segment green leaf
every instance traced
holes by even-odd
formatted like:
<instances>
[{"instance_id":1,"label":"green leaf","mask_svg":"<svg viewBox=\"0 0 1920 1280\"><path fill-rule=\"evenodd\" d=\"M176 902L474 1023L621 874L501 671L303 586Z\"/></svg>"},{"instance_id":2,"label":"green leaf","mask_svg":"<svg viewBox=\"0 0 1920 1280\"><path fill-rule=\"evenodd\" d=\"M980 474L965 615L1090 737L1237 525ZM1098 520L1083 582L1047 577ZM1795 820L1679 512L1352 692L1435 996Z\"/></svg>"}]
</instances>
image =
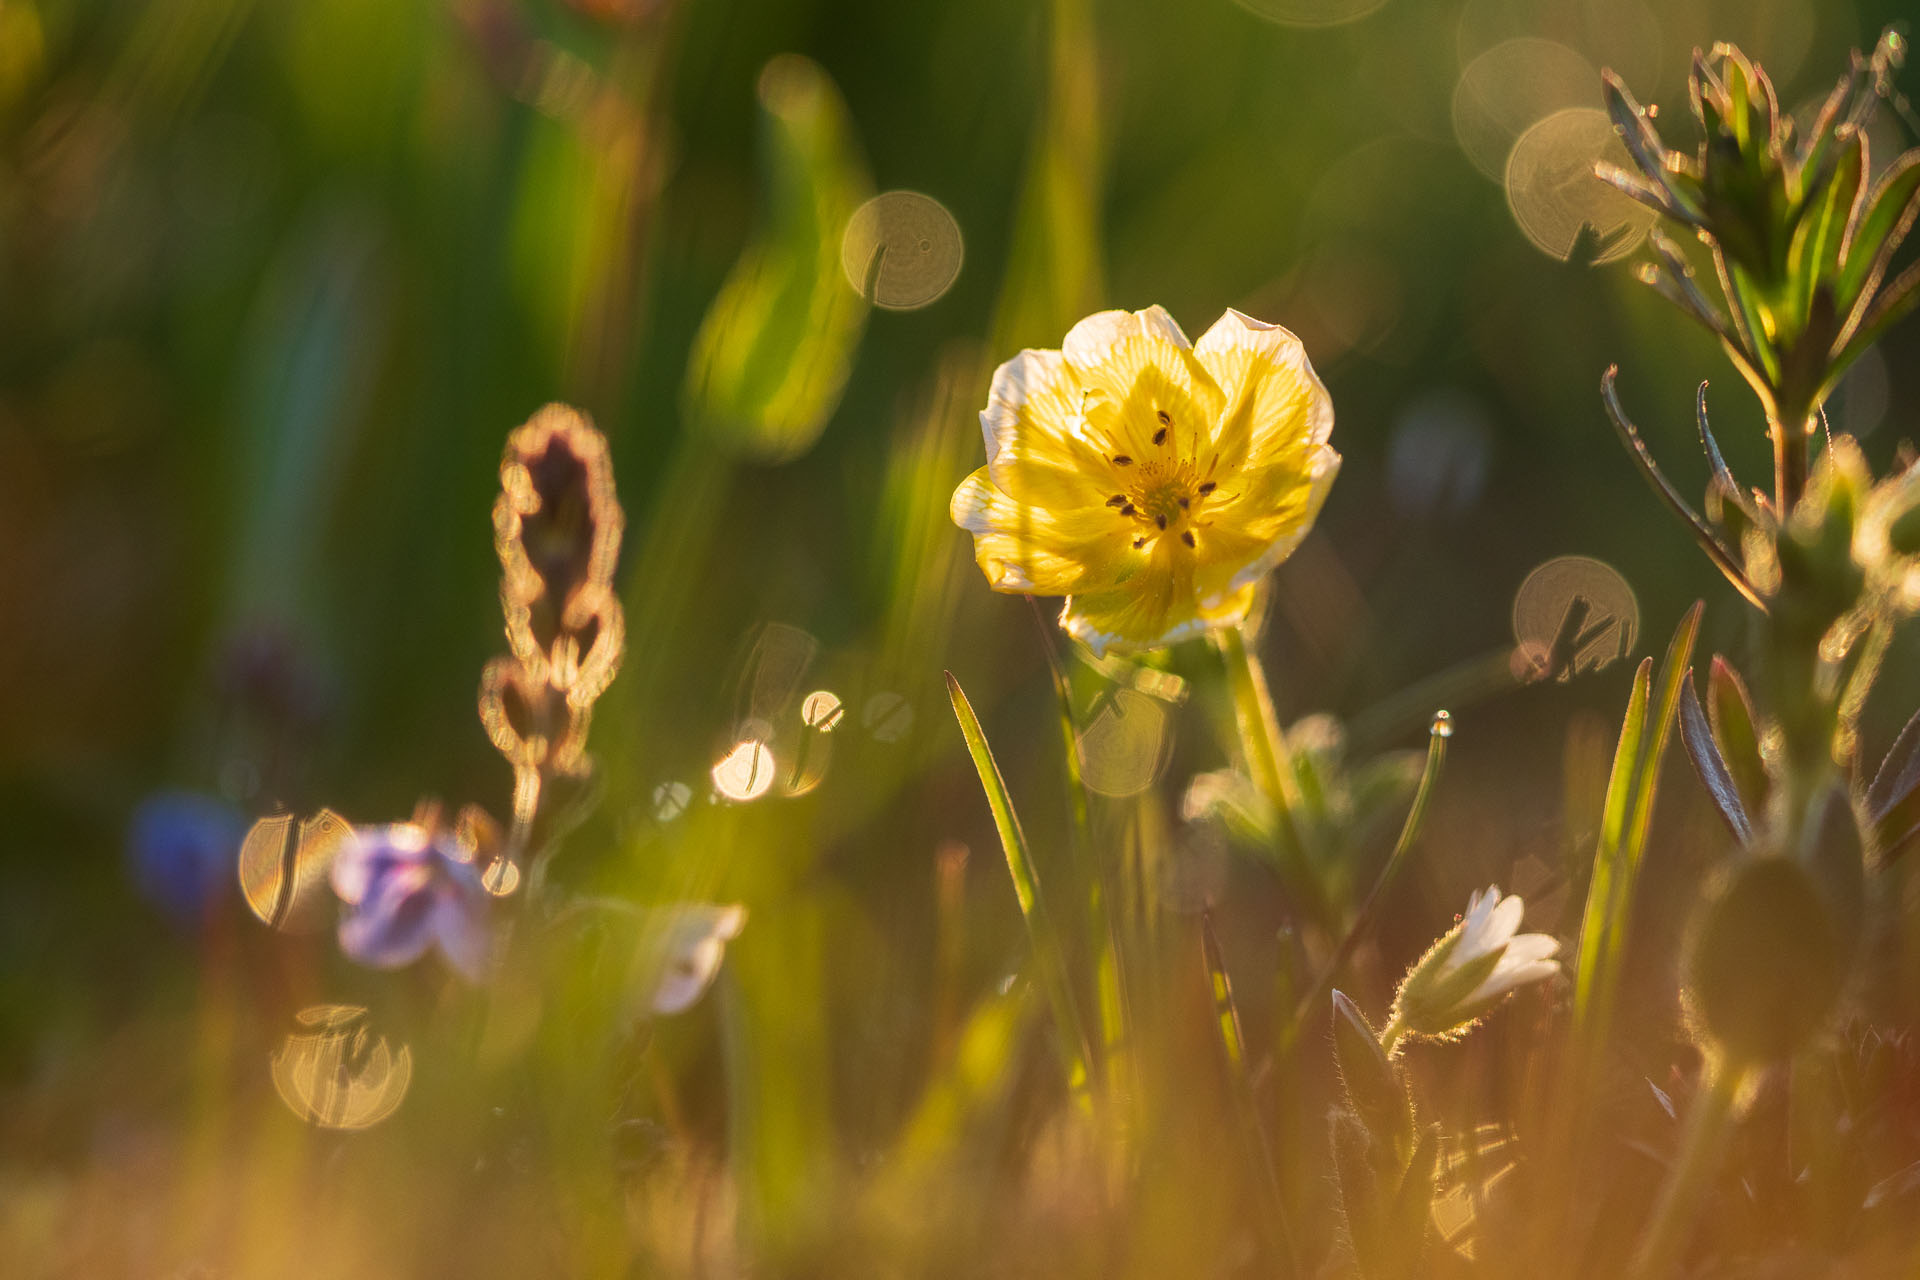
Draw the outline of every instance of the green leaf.
<instances>
[{"instance_id":1,"label":"green leaf","mask_svg":"<svg viewBox=\"0 0 1920 1280\"><path fill-rule=\"evenodd\" d=\"M1251 1067L1239 1015L1209 912L1201 915L1202 956L1215 1013L1216 1031L1236 1115L1236 1129L1240 1133L1251 1172L1260 1189L1263 1209L1262 1230L1269 1233L1268 1242L1277 1258L1285 1261L1289 1274L1300 1274L1293 1237L1260 1107L1255 1102Z\"/></svg>"},{"instance_id":2,"label":"green leaf","mask_svg":"<svg viewBox=\"0 0 1920 1280\"><path fill-rule=\"evenodd\" d=\"M1652 658L1644 658L1635 676L1618 740L1603 804L1601 825L1575 966L1575 1016L1585 1021L1592 1007L1602 965L1608 918L1621 872L1622 849L1634 791L1634 779L1650 698Z\"/></svg>"},{"instance_id":3,"label":"green leaf","mask_svg":"<svg viewBox=\"0 0 1920 1280\"><path fill-rule=\"evenodd\" d=\"M1403 1276L1415 1274L1421 1266L1428 1243L1432 1206L1439 1165L1440 1142L1438 1125L1429 1125L1423 1130L1411 1156L1387 1217L1386 1228L1393 1242L1393 1254Z\"/></svg>"},{"instance_id":4,"label":"green leaf","mask_svg":"<svg viewBox=\"0 0 1920 1280\"><path fill-rule=\"evenodd\" d=\"M1664 657L1656 685L1652 677L1651 659L1642 662L1634 681L1603 808L1602 828L1583 919L1575 977L1575 1016L1593 1050L1603 1041L1611 1019L1611 1007L1636 883L1650 829L1659 776L1685 675L1697 634L1703 606L1697 601L1680 622Z\"/></svg>"},{"instance_id":5,"label":"green leaf","mask_svg":"<svg viewBox=\"0 0 1920 1280\"><path fill-rule=\"evenodd\" d=\"M1905 725L1880 765L1866 794L1866 810L1874 827L1880 857L1884 862L1902 852L1915 834L1920 832L1920 712L1916 712Z\"/></svg>"},{"instance_id":6,"label":"green leaf","mask_svg":"<svg viewBox=\"0 0 1920 1280\"><path fill-rule=\"evenodd\" d=\"M1703 451L1709 462L1714 480L1720 487L1723 499L1733 502L1750 523L1757 519L1757 513L1742 491L1738 481L1728 466L1711 430L1707 408L1707 394L1709 383L1703 379L1698 388L1696 398L1696 416L1698 433ZM1711 504L1708 513L1713 514Z\"/></svg>"},{"instance_id":7,"label":"green leaf","mask_svg":"<svg viewBox=\"0 0 1920 1280\"><path fill-rule=\"evenodd\" d=\"M1759 745L1758 721L1745 685L1738 672L1717 654L1712 660L1709 679L1708 708L1712 733L1721 758L1727 764L1749 815L1764 813L1771 786Z\"/></svg>"},{"instance_id":8,"label":"green leaf","mask_svg":"<svg viewBox=\"0 0 1920 1280\"><path fill-rule=\"evenodd\" d=\"M1603 95L1608 113L1629 154L1649 185L1645 187L1614 182L1620 189L1671 217L1698 226L1702 218L1699 203L1672 182L1667 163L1667 152L1644 110L1634 99L1618 76L1606 69L1602 74ZM1615 181L1603 173L1604 180Z\"/></svg>"},{"instance_id":9,"label":"green leaf","mask_svg":"<svg viewBox=\"0 0 1920 1280\"><path fill-rule=\"evenodd\" d=\"M1817 398L1822 399L1837 383L1848 367L1889 329L1920 305L1920 262L1916 262L1903 271L1892 283L1881 289L1849 335L1844 332L1836 339L1828 371Z\"/></svg>"},{"instance_id":10,"label":"green leaf","mask_svg":"<svg viewBox=\"0 0 1920 1280\"><path fill-rule=\"evenodd\" d=\"M1372 1028L1350 999L1336 989L1331 997L1335 1059L1348 1104L1373 1138L1387 1148L1404 1155L1412 1136L1413 1115L1409 1097Z\"/></svg>"},{"instance_id":11,"label":"green leaf","mask_svg":"<svg viewBox=\"0 0 1920 1280\"><path fill-rule=\"evenodd\" d=\"M1358 1273L1367 1280L1379 1280L1387 1274L1384 1223L1386 1207L1372 1156L1372 1143L1363 1125L1349 1112L1335 1108L1329 1112L1330 1143L1345 1233Z\"/></svg>"},{"instance_id":12,"label":"green leaf","mask_svg":"<svg viewBox=\"0 0 1920 1280\"><path fill-rule=\"evenodd\" d=\"M1897 158L1864 201L1865 212L1850 229L1844 248L1844 261L1839 274L1836 299L1840 312L1850 313L1858 303L1871 295L1920 213L1920 149L1912 150Z\"/></svg>"},{"instance_id":13,"label":"green leaf","mask_svg":"<svg viewBox=\"0 0 1920 1280\"><path fill-rule=\"evenodd\" d=\"M781 462L799 456L814 444L839 401L867 315L867 302L842 274L841 241L845 226L871 187L840 92L818 64L788 53L771 60L760 74L759 93L768 205L763 224L747 244L702 321L689 362L683 400L689 424L759 462Z\"/></svg>"},{"instance_id":14,"label":"green leaf","mask_svg":"<svg viewBox=\"0 0 1920 1280\"><path fill-rule=\"evenodd\" d=\"M1867 142L1863 132L1851 131L1840 146L1832 173L1822 187L1820 197L1803 215L1795 227L1787 261L1794 301L1794 311L1801 332L1811 311L1815 290L1822 283L1836 280L1841 254L1861 205L1867 161ZM1839 293L1840 310L1845 310L1846 294Z\"/></svg>"},{"instance_id":15,"label":"green leaf","mask_svg":"<svg viewBox=\"0 0 1920 1280\"><path fill-rule=\"evenodd\" d=\"M1738 788L1714 741L1707 716L1702 707L1690 669L1687 674L1679 709L1682 741L1689 759L1720 815L1736 838L1744 847L1753 844L1753 828Z\"/></svg>"},{"instance_id":16,"label":"green leaf","mask_svg":"<svg viewBox=\"0 0 1920 1280\"><path fill-rule=\"evenodd\" d=\"M1615 389L1618 367L1610 366L1603 375L1602 388L1603 402L1611 421L1634 462L1656 492L1689 529L1713 563L1749 603L1764 613L1768 607L1736 560L1732 551L1722 543L1714 530L1694 511L1660 470L1635 426L1624 414Z\"/></svg>"},{"instance_id":17,"label":"green leaf","mask_svg":"<svg viewBox=\"0 0 1920 1280\"><path fill-rule=\"evenodd\" d=\"M1031 943L1042 986L1049 1003L1068 1072L1070 1087L1083 1098L1090 1083L1088 1039L1066 967L1061 939L1048 912L1027 843L999 769L976 716L954 675L945 673L952 706L990 806Z\"/></svg>"}]
</instances>

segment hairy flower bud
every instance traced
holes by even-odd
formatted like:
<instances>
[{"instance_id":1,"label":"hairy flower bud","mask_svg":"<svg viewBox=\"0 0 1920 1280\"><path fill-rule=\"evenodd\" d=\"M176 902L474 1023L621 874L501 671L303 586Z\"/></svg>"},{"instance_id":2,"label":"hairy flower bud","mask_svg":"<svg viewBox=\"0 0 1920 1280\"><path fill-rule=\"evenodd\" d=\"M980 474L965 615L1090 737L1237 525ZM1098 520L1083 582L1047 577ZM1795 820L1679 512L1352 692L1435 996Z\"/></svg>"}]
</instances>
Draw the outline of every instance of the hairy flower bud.
<instances>
[{"instance_id":1,"label":"hairy flower bud","mask_svg":"<svg viewBox=\"0 0 1920 1280\"><path fill-rule=\"evenodd\" d=\"M1759 856L1736 865L1713 890L1697 918L1687 962L1687 1000L1701 1032L1735 1061L1758 1065L1788 1057L1820 1028L1834 1005L1844 978L1842 951L1833 915L1814 879L1798 861L1784 856Z\"/></svg>"}]
</instances>

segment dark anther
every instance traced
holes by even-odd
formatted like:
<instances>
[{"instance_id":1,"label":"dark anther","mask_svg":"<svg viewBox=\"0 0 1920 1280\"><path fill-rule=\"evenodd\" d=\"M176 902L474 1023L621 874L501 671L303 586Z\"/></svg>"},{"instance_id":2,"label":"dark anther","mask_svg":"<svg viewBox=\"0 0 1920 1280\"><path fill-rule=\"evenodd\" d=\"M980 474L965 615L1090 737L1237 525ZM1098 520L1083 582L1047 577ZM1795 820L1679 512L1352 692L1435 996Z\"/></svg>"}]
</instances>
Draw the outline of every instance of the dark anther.
<instances>
[{"instance_id":1,"label":"dark anther","mask_svg":"<svg viewBox=\"0 0 1920 1280\"><path fill-rule=\"evenodd\" d=\"M1167 428L1162 427L1155 432L1152 442L1156 445L1164 444L1167 434Z\"/></svg>"},{"instance_id":2,"label":"dark anther","mask_svg":"<svg viewBox=\"0 0 1920 1280\"><path fill-rule=\"evenodd\" d=\"M1137 513L1134 505L1129 502L1123 505L1120 512L1124 516L1132 516Z\"/></svg>"},{"instance_id":3,"label":"dark anther","mask_svg":"<svg viewBox=\"0 0 1920 1280\"><path fill-rule=\"evenodd\" d=\"M1145 536L1134 539L1133 546L1136 549L1140 549L1144 547L1146 542Z\"/></svg>"},{"instance_id":4,"label":"dark anther","mask_svg":"<svg viewBox=\"0 0 1920 1280\"><path fill-rule=\"evenodd\" d=\"M1171 421L1170 415L1163 409L1157 411L1157 417L1160 423L1164 425L1169 425Z\"/></svg>"},{"instance_id":5,"label":"dark anther","mask_svg":"<svg viewBox=\"0 0 1920 1280\"><path fill-rule=\"evenodd\" d=\"M1190 530L1182 532L1181 538L1186 547L1193 548L1197 545L1194 533Z\"/></svg>"},{"instance_id":6,"label":"dark anther","mask_svg":"<svg viewBox=\"0 0 1920 1280\"><path fill-rule=\"evenodd\" d=\"M1133 461L1131 457L1127 455L1117 455L1112 460L1113 464L1119 466L1130 466Z\"/></svg>"},{"instance_id":7,"label":"dark anther","mask_svg":"<svg viewBox=\"0 0 1920 1280\"><path fill-rule=\"evenodd\" d=\"M1217 486L1213 481L1207 481L1198 486L1198 493L1203 496L1207 495L1214 491Z\"/></svg>"},{"instance_id":8,"label":"dark anther","mask_svg":"<svg viewBox=\"0 0 1920 1280\"><path fill-rule=\"evenodd\" d=\"M1124 494L1115 494L1107 500L1106 506L1118 508L1127 505L1127 500Z\"/></svg>"},{"instance_id":9,"label":"dark anther","mask_svg":"<svg viewBox=\"0 0 1920 1280\"><path fill-rule=\"evenodd\" d=\"M1180 497L1178 500L1178 505L1184 510L1190 508L1190 499L1186 497Z\"/></svg>"},{"instance_id":10,"label":"dark anther","mask_svg":"<svg viewBox=\"0 0 1920 1280\"><path fill-rule=\"evenodd\" d=\"M1163 514L1155 516L1156 525L1160 530L1165 530L1167 526L1167 517Z\"/></svg>"}]
</instances>

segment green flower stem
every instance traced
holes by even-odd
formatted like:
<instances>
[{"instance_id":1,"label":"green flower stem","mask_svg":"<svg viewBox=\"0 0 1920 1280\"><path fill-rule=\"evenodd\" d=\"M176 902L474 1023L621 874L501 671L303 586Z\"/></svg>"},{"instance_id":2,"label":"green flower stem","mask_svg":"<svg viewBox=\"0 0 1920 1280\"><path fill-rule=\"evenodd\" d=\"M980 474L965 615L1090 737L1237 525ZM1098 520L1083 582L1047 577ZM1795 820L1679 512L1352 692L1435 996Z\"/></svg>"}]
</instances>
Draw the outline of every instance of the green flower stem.
<instances>
[{"instance_id":1,"label":"green flower stem","mask_svg":"<svg viewBox=\"0 0 1920 1280\"><path fill-rule=\"evenodd\" d=\"M1295 778L1285 739L1280 729L1263 671L1249 653L1243 628L1235 625L1212 633L1224 663L1242 749L1252 780L1273 807L1279 836L1277 851L1283 874L1301 906L1316 922L1331 929L1331 913L1325 890L1308 859L1297 818L1298 798L1294 789Z\"/></svg>"},{"instance_id":2,"label":"green flower stem","mask_svg":"<svg viewBox=\"0 0 1920 1280\"><path fill-rule=\"evenodd\" d=\"M1748 1076L1749 1067L1710 1055L1702 1078L1703 1087L1694 1104L1679 1161L1670 1170L1650 1223L1627 1274L1635 1280L1664 1280L1671 1273L1688 1239L1688 1230L1696 1220L1698 1204L1716 1173L1734 1118L1737 1098Z\"/></svg>"},{"instance_id":3,"label":"green flower stem","mask_svg":"<svg viewBox=\"0 0 1920 1280\"><path fill-rule=\"evenodd\" d=\"M1347 929L1313 985L1301 999L1292 1016L1295 1025L1303 1023L1315 1007L1324 1000L1362 938L1382 898L1395 879L1421 829L1431 795L1444 765L1447 743L1453 731L1450 713L1440 710L1430 720L1429 752L1419 783L1395 845L1367 895L1349 921Z\"/></svg>"},{"instance_id":4,"label":"green flower stem","mask_svg":"<svg viewBox=\"0 0 1920 1280\"><path fill-rule=\"evenodd\" d=\"M1108 861L1099 857L1093 847L1089 795L1082 777L1070 682L1054 643L1054 629L1033 596L1027 596L1058 701L1068 795L1072 819L1069 842L1085 905L1086 945L1094 972L1101 1053L1097 1061L1103 1071L1130 1042L1126 994L1122 979L1124 968L1119 927L1108 906L1121 900Z\"/></svg>"},{"instance_id":5,"label":"green flower stem","mask_svg":"<svg viewBox=\"0 0 1920 1280\"><path fill-rule=\"evenodd\" d=\"M1383 1053L1391 1058L1395 1051L1397 1044L1407 1030L1405 1022L1397 1017L1390 1021L1380 1034L1379 1040Z\"/></svg>"},{"instance_id":6,"label":"green flower stem","mask_svg":"<svg viewBox=\"0 0 1920 1280\"><path fill-rule=\"evenodd\" d=\"M1792 415L1782 413L1769 422L1769 432L1774 448L1778 516L1783 523L1798 503L1805 488L1809 470L1812 420L1810 413L1801 413L1797 419L1800 425L1797 430L1787 424L1796 420Z\"/></svg>"}]
</instances>

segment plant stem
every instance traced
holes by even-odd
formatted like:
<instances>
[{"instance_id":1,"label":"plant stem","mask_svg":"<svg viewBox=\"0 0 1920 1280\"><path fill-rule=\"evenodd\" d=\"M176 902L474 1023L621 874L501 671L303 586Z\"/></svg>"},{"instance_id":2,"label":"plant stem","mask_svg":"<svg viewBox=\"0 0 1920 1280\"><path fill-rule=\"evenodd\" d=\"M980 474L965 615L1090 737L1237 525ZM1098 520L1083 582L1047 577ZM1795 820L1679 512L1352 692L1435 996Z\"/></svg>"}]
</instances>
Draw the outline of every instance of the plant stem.
<instances>
[{"instance_id":1,"label":"plant stem","mask_svg":"<svg viewBox=\"0 0 1920 1280\"><path fill-rule=\"evenodd\" d=\"M1382 1052L1391 1058L1395 1051L1398 1042L1402 1037L1407 1029L1404 1023L1396 1017L1384 1028L1380 1034L1379 1040Z\"/></svg>"},{"instance_id":2,"label":"plant stem","mask_svg":"<svg viewBox=\"0 0 1920 1280\"><path fill-rule=\"evenodd\" d=\"M1243 753L1252 781L1273 807L1278 831L1277 854L1288 885L1307 914L1323 926L1329 925L1330 913L1324 889L1308 859L1297 819L1293 769L1262 670L1249 652L1244 631L1238 625L1214 632L1216 645L1222 655Z\"/></svg>"},{"instance_id":3,"label":"plant stem","mask_svg":"<svg viewBox=\"0 0 1920 1280\"><path fill-rule=\"evenodd\" d=\"M1769 434L1774 445L1775 463L1777 516L1783 521L1789 516L1801 497L1805 487L1809 466L1811 414L1803 412L1797 415L1786 413L1776 415L1769 421Z\"/></svg>"},{"instance_id":4,"label":"plant stem","mask_svg":"<svg viewBox=\"0 0 1920 1280\"><path fill-rule=\"evenodd\" d=\"M1702 1080L1703 1088L1694 1103L1680 1157L1667 1176L1648 1231L1643 1237L1627 1274L1637 1280L1662 1280L1672 1272L1695 1221L1698 1203L1714 1177L1734 1117L1735 1103L1750 1069L1717 1056L1709 1056Z\"/></svg>"}]
</instances>

